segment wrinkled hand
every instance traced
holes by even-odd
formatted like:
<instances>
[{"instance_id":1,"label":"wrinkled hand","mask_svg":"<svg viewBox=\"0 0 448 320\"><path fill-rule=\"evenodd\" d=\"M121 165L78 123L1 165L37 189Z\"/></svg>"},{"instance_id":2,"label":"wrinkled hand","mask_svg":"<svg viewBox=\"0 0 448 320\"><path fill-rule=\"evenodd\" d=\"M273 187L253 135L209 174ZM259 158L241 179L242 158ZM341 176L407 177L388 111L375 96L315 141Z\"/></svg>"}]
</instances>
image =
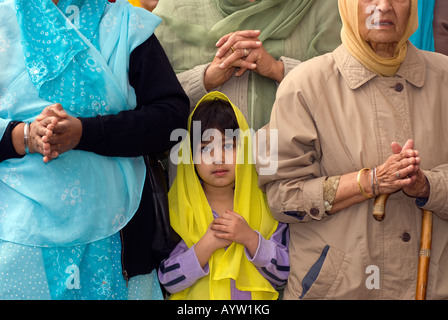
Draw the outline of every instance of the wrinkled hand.
<instances>
[{"instance_id":1,"label":"wrinkled hand","mask_svg":"<svg viewBox=\"0 0 448 320\"><path fill-rule=\"evenodd\" d=\"M56 124L59 116L64 117L66 116L65 112L63 113L59 110L63 108L59 104L55 104L49 106L45 108L39 116L30 124L29 145L29 149L30 153L39 153L44 155L44 143L42 142L42 138L47 135L52 135L52 127L47 128L49 124ZM48 116L48 120L46 124L43 124L41 121Z\"/></svg>"},{"instance_id":2,"label":"wrinkled hand","mask_svg":"<svg viewBox=\"0 0 448 320\"><path fill-rule=\"evenodd\" d=\"M414 144L412 140L409 140L403 148L400 148L393 142L392 147L394 154L389 157L385 162L385 163L377 167L377 175L379 190L380 194L390 194L402 189L405 189L415 184L417 178L417 174L420 169L420 159L418 151L413 149Z\"/></svg>"},{"instance_id":3,"label":"wrinkled hand","mask_svg":"<svg viewBox=\"0 0 448 320\"><path fill-rule=\"evenodd\" d=\"M413 183L409 185L402 188L403 192L411 197L416 197L429 198L429 184L424 173L420 168L420 161L419 164L415 166L414 170L407 175L408 177L412 178ZM405 146L401 147L398 143L394 142L392 143L391 147L394 154L398 154L404 151L413 149L415 143L411 140L408 140ZM418 155L418 151L416 151L417 157Z\"/></svg>"},{"instance_id":4,"label":"wrinkled hand","mask_svg":"<svg viewBox=\"0 0 448 320\"><path fill-rule=\"evenodd\" d=\"M65 152L71 150L77 146L80 140L82 133L82 125L79 119L68 115L60 104L55 104L45 108L35 121L36 124L34 129L37 137L36 141L40 141L38 137L41 137L39 152L44 156L43 161L47 163Z\"/></svg>"},{"instance_id":5,"label":"wrinkled hand","mask_svg":"<svg viewBox=\"0 0 448 320\"><path fill-rule=\"evenodd\" d=\"M235 75L240 76L247 70L253 70L253 71L278 82L281 82L284 76L284 66L282 62L277 60L266 51L258 37L260 34L260 30L245 30L231 33L224 36L218 41L216 45L219 49L216 56L222 58L230 52L231 54L221 63L220 68L225 69L232 66L240 69Z\"/></svg>"}]
</instances>

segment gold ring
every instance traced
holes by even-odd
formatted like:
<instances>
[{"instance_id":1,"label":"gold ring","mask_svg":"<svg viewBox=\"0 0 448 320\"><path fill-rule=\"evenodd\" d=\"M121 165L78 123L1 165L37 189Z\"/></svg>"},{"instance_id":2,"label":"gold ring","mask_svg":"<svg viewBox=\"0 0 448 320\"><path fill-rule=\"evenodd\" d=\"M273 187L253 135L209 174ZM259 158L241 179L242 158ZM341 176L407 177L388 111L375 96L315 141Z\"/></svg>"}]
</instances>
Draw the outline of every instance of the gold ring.
<instances>
[{"instance_id":1,"label":"gold ring","mask_svg":"<svg viewBox=\"0 0 448 320\"><path fill-rule=\"evenodd\" d=\"M230 48L232 51L233 54L235 51L235 50L232 45Z\"/></svg>"}]
</instances>

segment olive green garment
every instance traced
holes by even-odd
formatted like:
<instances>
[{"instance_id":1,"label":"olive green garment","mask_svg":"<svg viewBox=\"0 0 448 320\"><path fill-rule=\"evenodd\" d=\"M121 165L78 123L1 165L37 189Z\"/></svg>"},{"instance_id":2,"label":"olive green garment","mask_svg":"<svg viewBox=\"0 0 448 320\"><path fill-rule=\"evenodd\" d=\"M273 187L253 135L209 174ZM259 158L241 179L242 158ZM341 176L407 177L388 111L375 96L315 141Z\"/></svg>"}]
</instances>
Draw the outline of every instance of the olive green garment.
<instances>
[{"instance_id":1,"label":"olive green garment","mask_svg":"<svg viewBox=\"0 0 448 320\"><path fill-rule=\"evenodd\" d=\"M180 73L212 61L217 49L215 44L221 36L237 30L261 30L260 39L268 52L277 59L283 56L303 61L334 50L341 42L340 37L341 22L339 16L337 0L266 0L250 2L249 0L162 0L153 12L161 17L165 21L156 29L156 35L164 48L176 73ZM257 129L268 122L278 83L253 72L249 78L248 91L248 109L257 111L250 124L252 128Z\"/></svg>"}]
</instances>

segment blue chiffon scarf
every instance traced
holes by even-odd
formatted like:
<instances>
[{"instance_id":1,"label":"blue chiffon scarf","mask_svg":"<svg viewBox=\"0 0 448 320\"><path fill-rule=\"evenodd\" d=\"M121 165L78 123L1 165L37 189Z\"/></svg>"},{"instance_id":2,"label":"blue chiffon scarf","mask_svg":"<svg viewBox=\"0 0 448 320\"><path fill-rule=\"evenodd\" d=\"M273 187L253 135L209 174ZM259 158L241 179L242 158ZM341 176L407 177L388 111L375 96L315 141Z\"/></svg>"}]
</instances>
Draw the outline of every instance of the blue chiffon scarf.
<instances>
[{"instance_id":1,"label":"blue chiffon scarf","mask_svg":"<svg viewBox=\"0 0 448 320\"><path fill-rule=\"evenodd\" d=\"M60 0L57 7L51 0L0 0L0 92L0 138L11 120L32 121L40 114L44 107L59 102L70 115L78 117L93 117L99 115L115 114L121 111L134 109L136 105L135 93L128 80L129 59L131 51L150 37L161 20L150 12L134 7L124 0L118 0L112 4L105 0ZM11 159L0 163L0 239L26 245L49 247L86 244L113 235L126 225L139 206L145 177L145 166L141 157L135 158L106 157L88 152L71 150L45 165L40 154L29 154L20 159Z\"/></svg>"}]
</instances>

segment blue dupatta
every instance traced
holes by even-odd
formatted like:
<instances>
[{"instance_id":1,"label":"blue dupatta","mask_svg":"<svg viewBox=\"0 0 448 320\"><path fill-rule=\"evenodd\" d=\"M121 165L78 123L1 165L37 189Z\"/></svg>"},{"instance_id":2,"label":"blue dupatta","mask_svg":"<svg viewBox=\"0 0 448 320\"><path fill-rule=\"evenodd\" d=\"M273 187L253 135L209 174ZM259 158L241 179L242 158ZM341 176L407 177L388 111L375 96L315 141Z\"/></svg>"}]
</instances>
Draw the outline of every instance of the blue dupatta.
<instances>
[{"instance_id":1,"label":"blue dupatta","mask_svg":"<svg viewBox=\"0 0 448 320\"><path fill-rule=\"evenodd\" d=\"M118 0L113 5L104 0L60 0L56 7L51 0L0 0L0 84L0 138L11 120L33 121L45 107L58 101L71 116L84 117L112 114L136 108L135 93L128 80L129 57L133 49L150 37L161 20L144 9L135 8L123 0ZM29 154L20 159L11 159L0 163L0 240L35 246L66 246L83 244L105 238L119 231L132 217L139 205L145 177L145 166L141 157L135 158L106 157L85 151L71 150L45 165L40 154Z\"/></svg>"}]
</instances>

